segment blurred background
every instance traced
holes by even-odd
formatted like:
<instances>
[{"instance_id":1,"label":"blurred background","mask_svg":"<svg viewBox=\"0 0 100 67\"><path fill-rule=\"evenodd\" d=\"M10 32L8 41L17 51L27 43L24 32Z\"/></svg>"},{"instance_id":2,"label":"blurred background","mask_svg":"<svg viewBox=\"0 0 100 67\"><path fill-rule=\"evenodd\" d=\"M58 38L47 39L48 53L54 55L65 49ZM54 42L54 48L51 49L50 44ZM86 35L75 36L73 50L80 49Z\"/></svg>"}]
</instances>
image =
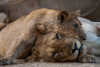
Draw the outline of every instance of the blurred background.
<instances>
[{"instance_id":1,"label":"blurred background","mask_svg":"<svg viewBox=\"0 0 100 67\"><path fill-rule=\"evenodd\" d=\"M29 14L31 11L41 8L45 8L56 9L66 10L71 11L75 11L80 9L81 11L80 16L91 20L94 21L100 21L100 0L0 0L0 22L9 22L9 23L21 17L21 16Z\"/></svg>"}]
</instances>

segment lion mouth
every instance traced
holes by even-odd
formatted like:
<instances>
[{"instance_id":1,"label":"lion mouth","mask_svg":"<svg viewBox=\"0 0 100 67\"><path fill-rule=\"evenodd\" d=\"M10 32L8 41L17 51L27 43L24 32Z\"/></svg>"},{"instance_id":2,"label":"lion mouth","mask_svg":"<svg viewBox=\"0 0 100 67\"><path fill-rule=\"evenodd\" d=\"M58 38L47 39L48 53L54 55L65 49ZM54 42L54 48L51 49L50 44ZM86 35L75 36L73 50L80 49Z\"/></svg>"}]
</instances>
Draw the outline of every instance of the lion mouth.
<instances>
[{"instance_id":1,"label":"lion mouth","mask_svg":"<svg viewBox=\"0 0 100 67\"><path fill-rule=\"evenodd\" d=\"M77 59L78 59L82 51L83 45L82 43L80 47L78 50L78 54Z\"/></svg>"},{"instance_id":2,"label":"lion mouth","mask_svg":"<svg viewBox=\"0 0 100 67\"><path fill-rule=\"evenodd\" d=\"M72 53L73 53L77 50L78 51L76 59L72 60L66 60L63 62L67 62L78 61L78 59L82 52L83 44L80 44L82 45L78 48L75 42L74 46L75 46L73 50L72 48Z\"/></svg>"},{"instance_id":3,"label":"lion mouth","mask_svg":"<svg viewBox=\"0 0 100 67\"><path fill-rule=\"evenodd\" d=\"M75 41L74 48L73 50L72 48L72 54L76 52L77 50L77 56L75 60L79 60L78 59L82 52L83 44L81 44L81 45L78 49L77 44Z\"/></svg>"},{"instance_id":4,"label":"lion mouth","mask_svg":"<svg viewBox=\"0 0 100 67\"><path fill-rule=\"evenodd\" d=\"M76 52L77 50L77 59L79 57L82 51L83 45L81 42L79 47L78 48L78 43L76 41L74 44L74 49L72 49L72 54Z\"/></svg>"},{"instance_id":5,"label":"lion mouth","mask_svg":"<svg viewBox=\"0 0 100 67\"><path fill-rule=\"evenodd\" d=\"M72 54L77 50L79 50L79 47L78 49L77 45L75 41L74 48L73 50L72 48Z\"/></svg>"}]
</instances>

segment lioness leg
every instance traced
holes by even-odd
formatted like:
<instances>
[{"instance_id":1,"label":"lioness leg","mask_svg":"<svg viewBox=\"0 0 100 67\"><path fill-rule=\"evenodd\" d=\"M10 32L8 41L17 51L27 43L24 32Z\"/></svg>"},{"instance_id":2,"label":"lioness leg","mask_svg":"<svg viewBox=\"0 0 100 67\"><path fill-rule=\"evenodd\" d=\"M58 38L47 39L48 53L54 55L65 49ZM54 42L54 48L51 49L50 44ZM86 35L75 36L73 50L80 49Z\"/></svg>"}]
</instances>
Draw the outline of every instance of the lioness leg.
<instances>
[{"instance_id":1,"label":"lioness leg","mask_svg":"<svg viewBox=\"0 0 100 67\"><path fill-rule=\"evenodd\" d=\"M19 54L20 53L21 53L25 46L26 46L30 43L33 43L36 37L32 38L28 38L26 37L25 39L25 35L22 35L16 39L17 40L13 42L6 54L3 58L0 58L0 64L3 65L13 64L16 58Z\"/></svg>"},{"instance_id":2,"label":"lioness leg","mask_svg":"<svg viewBox=\"0 0 100 67\"><path fill-rule=\"evenodd\" d=\"M93 55L88 55L86 54L86 50L85 45L84 45L81 51L80 55L78 59L79 62L86 63L95 63L96 61L96 57Z\"/></svg>"}]
</instances>

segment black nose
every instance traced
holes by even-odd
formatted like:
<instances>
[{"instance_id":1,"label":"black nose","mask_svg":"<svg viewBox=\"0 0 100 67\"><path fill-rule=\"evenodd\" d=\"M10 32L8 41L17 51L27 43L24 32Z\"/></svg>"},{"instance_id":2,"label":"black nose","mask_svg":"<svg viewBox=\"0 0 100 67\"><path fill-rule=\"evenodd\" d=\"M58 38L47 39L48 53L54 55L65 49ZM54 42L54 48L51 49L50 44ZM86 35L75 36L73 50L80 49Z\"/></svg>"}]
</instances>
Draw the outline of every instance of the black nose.
<instances>
[{"instance_id":1,"label":"black nose","mask_svg":"<svg viewBox=\"0 0 100 67\"><path fill-rule=\"evenodd\" d=\"M83 40L86 40L86 37L83 37Z\"/></svg>"},{"instance_id":2,"label":"black nose","mask_svg":"<svg viewBox=\"0 0 100 67\"><path fill-rule=\"evenodd\" d=\"M85 40L86 40L87 37L85 33L83 37L82 35L82 39Z\"/></svg>"},{"instance_id":3,"label":"black nose","mask_svg":"<svg viewBox=\"0 0 100 67\"><path fill-rule=\"evenodd\" d=\"M73 50L72 48L72 53L73 53L77 50L78 50L76 42L75 41L74 48Z\"/></svg>"}]
</instances>

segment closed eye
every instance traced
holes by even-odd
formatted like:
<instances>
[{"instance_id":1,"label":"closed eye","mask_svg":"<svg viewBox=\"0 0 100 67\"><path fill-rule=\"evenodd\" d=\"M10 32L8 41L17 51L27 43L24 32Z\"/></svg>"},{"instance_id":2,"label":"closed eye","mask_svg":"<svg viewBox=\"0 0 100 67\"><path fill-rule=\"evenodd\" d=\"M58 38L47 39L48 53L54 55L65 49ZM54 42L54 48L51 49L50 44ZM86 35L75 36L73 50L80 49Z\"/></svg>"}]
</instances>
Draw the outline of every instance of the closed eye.
<instances>
[{"instance_id":1,"label":"closed eye","mask_svg":"<svg viewBox=\"0 0 100 67\"><path fill-rule=\"evenodd\" d=\"M59 34L56 34L56 39L60 40L61 38Z\"/></svg>"},{"instance_id":2,"label":"closed eye","mask_svg":"<svg viewBox=\"0 0 100 67\"><path fill-rule=\"evenodd\" d=\"M52 58L54 58L54 56L59 52L55 51L52 53Z\"/></svg>"},{"instance_id":3,"label":"closed eye","mask_svg":"<svg viewBox=\"0 0 100 67\"><path fill-rule=\"evenodd\" d=\"M77 29L79 29L78 24L76 24L74 25L75 29L79 30Z\"/></svg>"}]
</instances>

